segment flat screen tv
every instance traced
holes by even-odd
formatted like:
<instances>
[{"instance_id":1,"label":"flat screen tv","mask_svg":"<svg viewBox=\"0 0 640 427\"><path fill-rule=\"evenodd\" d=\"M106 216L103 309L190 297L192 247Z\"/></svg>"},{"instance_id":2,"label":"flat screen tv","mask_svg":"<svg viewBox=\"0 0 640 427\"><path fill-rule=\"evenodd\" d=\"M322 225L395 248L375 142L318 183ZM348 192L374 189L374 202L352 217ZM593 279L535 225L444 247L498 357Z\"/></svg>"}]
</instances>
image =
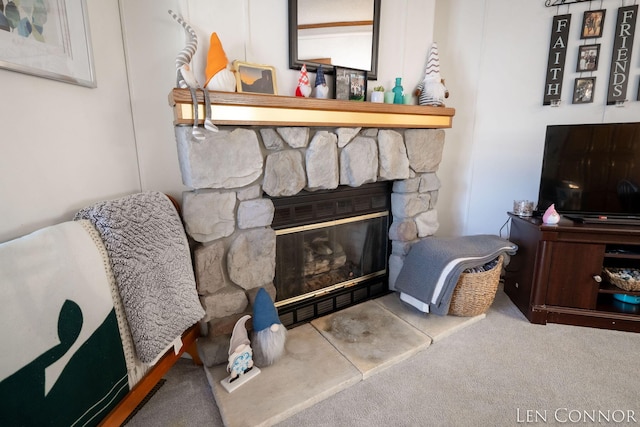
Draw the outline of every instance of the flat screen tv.
<instances>
[{"instance_id":1,"label":"flat screen tv","mask_svg":"<svg viewBox=\"0 0 640 427\"><path fill-rule=\"evenodd\" d=\"M607 124L551 125L547 126L538 201L538 212L543 212L553 203L558 212L570 218L586 222L587 220L618 219L622 222L627 220L640 222L640 123L615 123Z\"/></svg>"}]
</instances>

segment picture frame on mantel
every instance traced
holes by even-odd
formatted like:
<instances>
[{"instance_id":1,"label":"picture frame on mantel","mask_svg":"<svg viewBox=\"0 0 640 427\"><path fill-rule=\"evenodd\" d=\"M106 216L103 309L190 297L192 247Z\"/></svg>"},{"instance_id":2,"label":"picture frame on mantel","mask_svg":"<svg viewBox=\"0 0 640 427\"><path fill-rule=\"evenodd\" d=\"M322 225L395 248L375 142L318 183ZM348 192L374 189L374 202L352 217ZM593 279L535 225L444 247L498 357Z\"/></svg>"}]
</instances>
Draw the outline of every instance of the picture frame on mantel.
<instances>
[{"instance_id":1,"label":"picture frame on mantel","mask_svg":"<svg viewBox=\"0 0 640 427\"><path fill-rule=\"evenodd\" d=\"M598 67L599 54L600 50L600 44L594 44L590 45L584 45L579 47L578 60L576 68L576 72L585 72L596 71Z\"/></svg>"},{"instance_id":2,"label":"picture frame on mantel","mask_svg":"<svg viewBox=\"0 0 640 427\"><path fill-rule=\"evenodd\" d=\"M606 10L602 9L603 10L591 10L585 11L583 17L583 21L581 31L581 39L585 39L596 38L601 37L603 33L603 27L605 19Z\"/></svg>"},{"instance_id":3,"label":"picture frame on mantel","mask_svg":"<svg viewBox=\"0 0 640 427\"><path fill-rule=\"evenodd\" d=\"M365 101L367 93L367 73L365 70L361 70L335 66L334 69L334 99L339 100Z\"/></svg>"},{"instance_id":4,"label":"picture frame on mantel","mask_svg":"<svg viewBox=\"0 0 640 427\"><path fill-rule=\"evenodd\" d=\"M7 16L8 4L4 9L4 23L0 24L0 68L40 77L92 88L96 87L91 41L86 0L62 1L47 2L48 7L33 6L32 2L13 2L11 17Z\"/></svg>"},{"instance_id":5,"label":"picture frame on mantel","mask_svg":"<svg viewBox=\"0 0 640 427\"><path fill-rule=\"evenodd\" d=\"M587 77L585 78L576 78L575 83L573 97L573 104L579 104L592 103L594 95L596 77Z\"/></svg>"},{"instance_id":6,"label":"picture frame on mantel","mask_svg":"<svg viewBox=\"0 0 640 427\"><path fill-rule=\"evenodd\" d=\"M244 93L252 93L273 95L277 95L276 72L274 67L266 65L255 64L236 60L233 63L233 68L235 73L237 86L237 92Z\"/></svg>"}]
</instances>

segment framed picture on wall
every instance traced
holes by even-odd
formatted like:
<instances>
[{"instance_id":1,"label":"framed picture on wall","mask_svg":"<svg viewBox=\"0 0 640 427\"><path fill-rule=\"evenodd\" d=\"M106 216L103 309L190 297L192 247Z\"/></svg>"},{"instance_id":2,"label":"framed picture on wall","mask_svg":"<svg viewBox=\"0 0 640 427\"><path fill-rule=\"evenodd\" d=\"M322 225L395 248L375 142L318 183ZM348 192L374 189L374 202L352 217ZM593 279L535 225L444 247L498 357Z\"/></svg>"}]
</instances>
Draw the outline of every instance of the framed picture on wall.
<instances>
[{"instance_id":1,"label":"framed picture on wall","mask_svg":"<svg viewBox=\"0 0 640 427\"><path fill-rule=\"evenodd\" d=\"M338 100L344 100L365 101L367 90L367 71L340 67L335 66L334 69L334 76L335 80L334 89L334 98Z\"/></svg>"},{"instance_id":2,"label":"framed picture on wall","mask_svg":"<svg viewBox=\"0 0 640 427\"><path fill-rule=\"evenodd\" d=\"M4 2L0 11L0 37L0 68L6 69L45 78L92 88L96 87L93 59L86 0L78 1L55 1L45 2L46 7L40 2Z\"/></svg>"},{"instance_id":3,"label":"framed picture on wall","mask_svg":"<svg viewBox=\"0 0 640 427\"><path fill-rule=\"evenodd\" d=\"M596 78L594 77L589 77L587 78L576 78L575 83L573 97L573 103L576 104L590 103L593 102L593 98Z\"/></svg>"},{"instance_id":4,"label":"framed picture on wall","mask_svg":"<svg viewBox=\"0 0 640 427\"><path fill-rule=\"evenodd\" d=\"M233 67L236 76L237 92L277 95L276 75L275 68L271 66L248 63L237 60L233 62Z\"/></svg>"},{"instance_id":5,"label":"framed picture on wall","mask_svg":"<svg viewBox=\"0 0 640 427\"><path fill-rule=\"evenodd\" d=\"M590 10L584 12L581 34L581 39L596 38L601 37L605 18L606 10Z\"/></svg>"},{"instance_id":6,"label":"framed picture on wall","mask_svg":"<svg viewBox=\"0 0 640 427\"><path fill-rule=\"evenodd\" d=\"M595 44L591 45L585 45L579 47L578 61L576 71L581 72L593 71L597 70L598 66L599 53L600 49L600 44Z\"/></svg>"}]
</instances>

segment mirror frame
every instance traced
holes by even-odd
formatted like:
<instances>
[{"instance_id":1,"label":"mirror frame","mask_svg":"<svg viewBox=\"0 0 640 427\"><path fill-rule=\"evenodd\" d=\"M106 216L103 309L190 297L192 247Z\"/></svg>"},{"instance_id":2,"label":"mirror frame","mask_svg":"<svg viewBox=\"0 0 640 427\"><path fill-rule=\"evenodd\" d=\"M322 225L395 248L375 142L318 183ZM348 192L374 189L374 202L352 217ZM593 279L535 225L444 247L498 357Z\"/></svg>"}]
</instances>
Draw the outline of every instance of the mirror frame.
<instances>
[{"instance_id":1,"label":"mirror frame","mask_svg":"<svg viewBox=\"0 0 640 427\"><path fill-rule=\"evenodd\" d=\"M298 59L297 20L297 16L298 4L297 0L288 0L289 26L289 69L300 70L304 63L308 71L315 72L320 64L306 61L302 61ZM372 42L371 63L371 69L367 71L367 80L377 80L379 36L381 0L373 0L374 5L373 26ZM333 74L333 67L338 65L325 66L325 74Z\"/></svg>"}]
</instances>

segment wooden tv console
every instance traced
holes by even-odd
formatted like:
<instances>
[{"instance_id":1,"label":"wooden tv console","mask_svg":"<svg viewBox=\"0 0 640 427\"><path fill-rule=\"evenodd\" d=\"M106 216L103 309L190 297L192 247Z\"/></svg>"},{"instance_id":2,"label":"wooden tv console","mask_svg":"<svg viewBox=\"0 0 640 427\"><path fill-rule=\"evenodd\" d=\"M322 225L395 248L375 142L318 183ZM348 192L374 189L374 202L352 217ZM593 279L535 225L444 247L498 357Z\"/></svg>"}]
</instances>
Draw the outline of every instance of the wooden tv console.
<instances>
[{"instance_id":1,"label":"wooden tv console","mask_svg":"<svg viewBox=\"0 0 640 427\"><path fill-rule=\"evenodd\" d=\"M574 222L563 217L557 225L544 225L539 217L520 217L509 213L511 220L509 240L518 245L518 251L506 268L504 284L504 291L532 323L543 324L549 322L635 332L640 332L640 305L624 303L613 298L613 294L640 295L640 292L628 292L608 283L602 267L627 267L640 268L640 225L585 224Z\"/></svg>"}]
</instances>

